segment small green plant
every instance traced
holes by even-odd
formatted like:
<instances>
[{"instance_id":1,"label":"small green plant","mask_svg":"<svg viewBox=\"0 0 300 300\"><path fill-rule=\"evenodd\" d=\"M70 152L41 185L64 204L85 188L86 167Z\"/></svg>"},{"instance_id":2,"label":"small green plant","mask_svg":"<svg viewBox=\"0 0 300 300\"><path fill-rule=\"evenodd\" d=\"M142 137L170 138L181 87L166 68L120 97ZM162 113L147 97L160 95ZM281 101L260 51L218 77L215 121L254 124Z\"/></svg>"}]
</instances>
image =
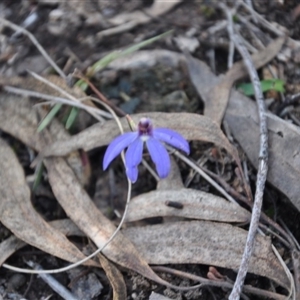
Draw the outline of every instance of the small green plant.
<instances>
[{"instance_id":1,"label":"small green plant","mask_svg":"<svg viewBox=\"0 0 300 300\"><path fill-rule=\"evenodd\" d=\"M273 90L277 91L278 92L283 92L285 91L284 86L285 82L279 79L271 79L269 80L263 80L259 83L261 83L261 88L263 92L267 92ZM237 85L237 89L244 93L247 96L252 96L254 95L254 91L252 83L243 83Z\"/></svg>"}]
</instances>

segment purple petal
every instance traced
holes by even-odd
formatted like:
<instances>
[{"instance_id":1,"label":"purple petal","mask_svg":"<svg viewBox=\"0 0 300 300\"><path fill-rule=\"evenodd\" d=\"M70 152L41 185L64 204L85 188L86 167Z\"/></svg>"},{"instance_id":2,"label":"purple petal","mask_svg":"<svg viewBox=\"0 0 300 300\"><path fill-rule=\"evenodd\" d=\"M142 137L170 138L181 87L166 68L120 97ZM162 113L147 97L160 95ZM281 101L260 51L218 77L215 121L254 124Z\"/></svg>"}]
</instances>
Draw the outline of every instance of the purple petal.
<instances>
[{"instance_id":1,"label":"purple petal","mask_svg":"<svg viewBox=\"0 0 300 300\"><path fill-rule=\"evenodd\" d=\"M165 128L157 128L153 130L153 137L170 145L174 147L183 151L188 154L190 153L190 148L188 142L178 133L172 130Z\"/></svg>"},{"instance_id":2,"label":"purple petal","mask_svg":"<svg viewBox=\"0 0 300 300\"><path fill-rule=\"evenodd\" d=\"M135 183L138 177L138 170L137 166L136 166L129 168L130 167L126 167L126 172L127 176L133 184L134 183Z\"/></svg>"},{"instance_id":3,"label":"purple petal","mask_svg":"<svg viewBox=\"0 0 300 300\"><path fill-rule=\"evenodd\" d=\"M125 155L126 169L126 173L129 179L134 183L137 179L138 175L138 171L137 167L140 163L142 159L143 145L143 141L139 138L138 138L131 144L130 144L127 150Z\"/></svg>"},{"instance_id":4,"label":"purple petal","mask_svg":"<svg viewBox=\"0 0 300 300\"><path fill-rule=\"evenodd\" d=\"M108 166L114 158L120 154L122 150L123 150L131 144L138 137L138 133L136 132L129 132L119 136L112 141L109 145L105 153L103 161L103 169L106 170Z\"/></svg>"},{"instance_id":5,"label":"purple petal","mask_svg":"<svg viewBox=\"0 0 300 300\"><path fill-rule=\"evenodd\" d=\"M147 147L151 157L156 166L157 172L160 178L164 178L167 177L170 171L170 160L168 152L160 142L154 138L149 138L146 142Z\"/></svg>"}]
</instances>

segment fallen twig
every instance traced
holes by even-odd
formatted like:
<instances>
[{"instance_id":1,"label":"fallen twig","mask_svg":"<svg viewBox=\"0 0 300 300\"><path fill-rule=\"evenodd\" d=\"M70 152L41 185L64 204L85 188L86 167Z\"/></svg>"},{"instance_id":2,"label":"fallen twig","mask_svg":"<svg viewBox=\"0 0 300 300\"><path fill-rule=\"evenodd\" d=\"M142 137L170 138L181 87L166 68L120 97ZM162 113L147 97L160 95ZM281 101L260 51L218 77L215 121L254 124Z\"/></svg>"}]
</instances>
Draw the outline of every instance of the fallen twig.
<instances>
[{"instance_id":1,"label":"fallen twig","mask_svg":"<svg viewBox=\"0 0 300 300\"><path fill-rule=\"evenodd\" d=\"M3 89L4 90L11 93L18 95L43 99L47 100L50 102L60 103L74 107L77 107L87 111L88 112L94 116L99 122L103 123L104 120L98 116L102 116L111 119L111 114L110 114L105 111L83 104L80 100L82 99L78 99L78 101L71 100L60 97L53 96L46 94L38 92L23 89L10 86L4 86ZM90 97L86 97L86 100L91 99Z\"/></svg>"},{"instance_id":2,"label":"fallen twig","mask_svg":"<svg viewBox=\"0 0 300 300\"><path fill-rule=\"evenodd\" d=\"M278 36L284 36L285 34L285 33L281 31L272 24L269 22L254 10L241 0L239 0L239 4L249 11L256 19L261 25L270 31Z\"/></svg>"},{"instance_id":3,"label":"fallen twig","mask_svg":"<svg viewBox=\"0 0 300 300\"><path fill-rule=\"evenodd\" d=\"M257 102L260 125L260 140L259 161L255 196L250 225L245 248L236 280L232 291L229 297L229 300L235 300L239 299L244 282L248 269L251 257L253 252L255 236L257 232L260 217L264 191L268 168L268 138L267 119L265 113L265 107L264 98L261 90L259 78L249 53L242 42L238 34L235 33L232 21L232 13L224 3L219 3L219 7L223 10L227 17L228 25L228 32L231 38L242 57L251 79L254 88L255 96Z\"/></svg>"},{"instance_id":4,"label":"fallen twig","mask_svg":"<svg viewBox=\"0 0 300 300\"><path fill-rule=\"evenodd\" d=\"M48 62L62 78L66 79L66 75L64 73L57 65L47 53L34 36L34 35L24 28L17 25L1 17L0 18L0 23L2 23L6 26L9 27L17 32L20 32L27 36L37 48L44 57Z\"/></svg>"},{"instance_id":5,"label":"fallen twig","mask_svg":"<svg viewBox=\"0 0 300 300\"><path fill-rule=\"evenodd\" d=\"M226 191L211 178L195 163L191 161L192 160L188 158L182 154L178 151L168 146L165 147L169 150L169 151L175 155L196 171L207 181L223 195L228 201L236 203L238 202L230 196Z\"/></svg>"},{"instance_id":6,"label":"fallen twig","mask_svg":"<svg viewBox=\"0 0 300 300\"><path fill-rule=\"evenodd\" d=\"M207 286L212 286L230 289L231 287L232 289L232 285L230 282L226 281L220 281L212 280L192 274L177 270L167 267L160 266L156 266L151 268L155 271L161 272L165 272L178 276L199 282L202 284L202 287ZM247 285L243 287L243 291L246 292L259 296L276 300L285 300L286 296L268 291L263 290Z\"/></svg>"},{"instance_id":7,"label":"fallen twig","mask_svg":"<svg viewBox=\"0 0 300 300\"><path fill-rule=\"evenodd\" d=\"M48 274L39 274L39 275L52 289L64 299L71 300L77 300L79 299L75 296L67 289L52 276ZM35 270L39 270L39 271L43 270L41 266L38 264L31 261L27 261L26 263Z\"/></svg>"},{"instance_id":8,"label":"fallen twig","mask_svg":"<svg viewBox=\"0 0 300 300\"><path fill-rule=\"evenodd\" d=\"M257 23L257 19L254 13L253 5L252 0L245 0L246 3L249 8L250 11L254 22Z\"/></svg>"},{"instance_id":9,"label":"fallen twig","mask_svg":"<svg viewBox=\"0 0 300 300\"><path fill-rule=\"evenodd\" d=\"M94 85L90 80L77 69L76 68L73 74L74 77L82 80L86 82L93 91L99 98L100 100L111 108L120 116L125 116L126 114L126 113L115 105L104 96Z\"/></svg>"}]
</instances>

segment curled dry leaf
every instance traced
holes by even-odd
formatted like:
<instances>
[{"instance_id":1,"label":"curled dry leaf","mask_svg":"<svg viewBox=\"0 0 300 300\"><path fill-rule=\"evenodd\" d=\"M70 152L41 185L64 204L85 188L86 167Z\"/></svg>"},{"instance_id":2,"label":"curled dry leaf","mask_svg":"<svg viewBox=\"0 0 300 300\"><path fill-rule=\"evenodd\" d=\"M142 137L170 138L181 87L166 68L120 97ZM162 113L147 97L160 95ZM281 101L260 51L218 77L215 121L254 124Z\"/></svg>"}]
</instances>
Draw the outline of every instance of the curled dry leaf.
<instances>
[{"instance_id":1,"label":"curled dry leaf","mask_svg":"<svg viewBox=\"0 0 300 300\"><path fill-rule=\"evenodd\" d=\"M154 113L147 113L147 116L152 120L155 127L165 127L170 128L179 132L188 140L199 140L213 143L222 148L226 149L234 158L238 157L236 150L229 142L216 123L204 116L191 113L164 113L156 112ZM69 139L58 141L43 150L42 154L44 157L51 156L63 156L74 150L83 149L87 151L97 147L103 146L109 144L113 138L120 134L118 127L115 121L111 120L103 124L96 124L88 128L80 133L69 138ZM131 116L135 123L137 124L142 117L145 117L145 114L135 114ZM126 118L122 118L121 122L124 128L129 130Z\"/></svg>"},{"instance_id":2,"label":"curled dry leaf","mask_svg":"<svg viewBox=\"0 0 300 300\"><path fill-rule=\"evenodd\" d=\"M231 225L223 223L217 223L206 221L191 221L187 222L178 222L141 227L133 227L122 230L125 236L129 238L140 252L150 264L205 264L237 270L239 268L247 236L247 231ZM278 284L288 289L290 285L289 281L283 268L273 252L270 239L266 237L258 236L256 238L254 253L251 258L249 272L258 275L267 277L273 280Z\"/></svg>"},{"instance_id":3,"label":"curled dry leaf","mask_svg":"<svg viewBox=\"0 0 300 300\"><path fill-rule=\"evenodd\" d=\"M23 169L11 148L0 138L0 193L1 197L0 208L0 221L18 237L27 243L55 256L70 262L75 262L85 257L65 236L46 223L35 210L31 203L29 187L27 185ZM91 261L86 263L94 267L98 264ZM18 242L14 245L17 246Z\"/></svg>"},{"instance_id":4,"label":"curled dry leaf","mask_svg":"<svg viewBox=\"0 0 300 300\"><path fill-rule=\"evenodd\" d=\"M18 250L27 245L26 243L16 237L16 236L13 235L1 242L0 247L0 266L5 262L8 257L9 257Z\"/></svg>"},{"instance_id":5,"label":"curled dry leaf","mask_svg":"<svg viewBox=\"0 0 300 300\"><path fill-rule=\"evenodd\" d=\"M222 198L211 194L200 191L183 188L176 190L159 190L142 194L132 199L129 205L129 209L126 219L127 222L140 220L146 218L161 216L173 216L222 222L238 222L245 223L250 221L250 213L235 203L229 202ZM183 205L183 209L177 209L166 205L166 201L174 201Z\"/></svg>"},{"instance_id":6,"label":"curled dry leaf","mask_svg":"<svg viewBox=\"0 0 300 300\"><path fill-rule=\"evenodd\" d=\"M103 255L100 254L98 255L99 261L107 276L112 287L113 291L113 300L122 300L127 298L127 291L125 282L122 274L116 266L112 263L107 260Z\"/></svg>"},{"instance_id":7,"label":"curled dry leaf","mask_svg":"<svg viewBox=\"0 0 300 300\"><path fill-rule=\"evenodd\" d=\"M299 186L300 174L299 170L300 162L300 153L299 149L300 139L300 133L297 127L281 119L268 112L269 146L269 161L268 159L269 168L267 180L288 197L295 207L300 211L300 184ZM256 104L247 97L236 91L232 91L224 119L229 124L231 132L242 147L253 165L256 167L258 163L259 135L259 123ZM191 75L198 84L197 89L200 96L204 99L209 99L210 89L222 79L215 76L204 62L198 60L196 69ZM238 63L237 69L241 69Z\"/></svg>"},{"instance_id":8,"label":"curled dry leaf","mask_svg":"<svg viewBox=\"0 0 300 300\"><path fill-rule=\"evenodd\" d=\"M200 95L206 94L203 98L205 105L205 109L204 114L208 117L216 121L220 126L228 103L232 86L234 82L248 75L248 73L242 61L235 64L218 83L212 86L210 78L205 78L208 84L199 81L199 77L197 75L199 68L197 59L193 59L187 52L186 56L187 64L190 74L192 82ZM252 58L254 64L257 69L263 66L277 55L284 43L286 37L281 37L268 45L264 50L253 55ZM217 82L216 78L213 82Z\"/></svg>"}]
</instances>

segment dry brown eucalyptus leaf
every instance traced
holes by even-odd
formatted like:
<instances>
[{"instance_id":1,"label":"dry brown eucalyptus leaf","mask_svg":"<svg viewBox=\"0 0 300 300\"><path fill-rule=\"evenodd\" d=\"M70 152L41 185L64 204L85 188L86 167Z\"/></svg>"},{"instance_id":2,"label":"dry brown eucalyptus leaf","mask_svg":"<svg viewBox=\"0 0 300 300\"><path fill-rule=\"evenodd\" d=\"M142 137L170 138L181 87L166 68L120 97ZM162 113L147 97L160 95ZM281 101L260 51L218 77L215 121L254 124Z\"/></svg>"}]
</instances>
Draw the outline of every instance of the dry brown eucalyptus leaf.
<instances>
[{"instance_id":1,"label":"dry brown eucalyptus leaf","mask_svg":"<svg viewBox=\"0 0 300 300\"><path fill-rule=\"evenodd\" d=\"M30 196L30 191L27 185L24 172L16 156L10 147L0 138L0 193L1 197L0 206L0 221L18 237L27 243L55 256L70 262L75 262L85 257L65 236L46 223L34 209L31 203ZM98 265L92 261L86 263L92 266Z\"/></svg>"},{"instance_id":2,"label":"dry brown eucalyptus leaf","mask_svg":"<svg viewBox=\"0 0 300 300\"><path fill-rule=\"evenodd\" d=\"M186 59L192 81L199 94L205 93L207 95L203 99L205 103L205 109L204 114L220 125L221 125L229 99L232 86L234 82L243 77L247 76L248 73L244 65L243 60L235 64L216 85L212 85L209 78L204 79L210 84L205 85L204 83L199 81L197 74L199 60L193 59L187 52ZM270 44L263 50L253 55L252 58L254 64L257 69L263 66L277 55L282 47L286 37L280 37Z\"/></svg>"},{"instance_id":3,"label":"dry brown eucalyptus leaf","mask_svg":"<svg viewBox=\"0 0 300 300\"><path fill-rule=\"evenodd\" d=\"M5 262L8 257L9 257L18 250L27 245L26 243L16 237L13 235L1 242L0 247L0 267Z\"/></svg>"},{"instance_id":4,"label":"dry brown eucalyptus leaf","mask_svg":"<svg viewBox=\"0 0 300 300\"><path fill-rule=\"evenodd\" d=\"M188 140L199 140L213 143L222 148L226 149L233 157L237 157L236 151L228 141L227 139L216 123L204 116L191 113L164 113L157 112L153 113L147 113L147 117L151 118L155 127L166 127L177 131L183 135ZM68 139L59 141L54 143L45 149L42 153L45 156L63 156L74 150L83 149L87 151L97 147L103 146L109 144L113 138L120 134L116 121L112 120L102 124L96 124L77 134ZM142 117L146 117L144 113L142 114L135 114L131 116L135 123L137 124ZM121 123L128 132L129 128L126 118L122 118Z\"/></svg>"},{"instance_id":5,"label":"dry brown eucalyptus leaf","mask_svg":"<svg viewBox=\"0 0 300 300\"><path fill-rule=\"evenodd\" d=\"M217 223L206 221L191 221L187 222L178 222L148 226L140 227L133 227L122 230L125 236L129 238L134 244L140 253L145 257L149 264L205 264L237 270L239 268L245 245L247 236L247 231L231 225L223 223ZM249 272L258 275L267 277L273 280L280 285L288 289L290 284L285 272L272 250L270 238L257 235L256 239L254 252L251 258Z\"/></svg>"},{"instance_id":6,"label":"dry brown eucalyptus leaf","mask_svg":"<svg viewBox=\"0 0 300 300\"><path fill-rule=\"evenodd\" d=\"M140 220L146 218L161 216L173 216L222 222L238 222L245 223L250 221L250 213L235 203L229 202L222 198L211 194L200 191L183 188L176 190L159 190L142 194L134 198L130 201L128 213L125 220L128 222ZM166 202L175 202L183 205L182 209L174 208L166 205Z\"/></svg>"},{"instance_id":7,"label":"dry brown eucalyptus leaf","mask_svg":"<svg viewBox=\"0 0 300 300\"><path fill-rule=\"evenodd\" d=\"M29 147L37 151L41 151L46 145L42 135L36 131L40 119L37 111L33 108L34 102L27 99L28 98L21 97L11 94L0 92L0 129L10 134L22 142ZM72 151L66 158L68 162L73 169L83 185L88 184L90 176L86 169L90 165L84 165L81 155L78 151ZM54 119L48 128L56 139L67 139L69 135L58 121ZM42 118L45 113L45 111L41 117Z\"/></svg>"},{"instance_id":8,"label":"dry brown eucalyptus leaf","mask_svg":"<svg viewBox=\"0 0 300 300\"><path fill-rule=\"evenodd\" d=\"M112 287L113 291L113 300L123 300L127 298L127 291L125 282L122 274L116 266L112 263L107 260L103 255L99 254L98 256L100 264L104 270L107 277Z\"/></svg>"},{"instance_id":9,"label":"dry brown eucalyptus leaf","mask_svg":"<svg viewBox=\"0 0 300 300\"><path fill-rule=\"evenodd\" d=\"M5 262L8 257L9 257L18 250L27 245L26 243L16 237L16 236L13 235L11 236L0 243L0 266ZM57 220L47 223L56 230L60 231L63 235L68 236L85 236L83 232L79 230L79 229L71 220L67 219L62 219L64 220Z\"/></svg>"},{"instance_id":10,"label":"dry brown eucalyptus leaf","mask_svg":"<svg viewBox=\"0 0 300 300\"><path fill-rule=\"evenodd\" d=\"M268 116L269 142L269 161L268 159L269 168L267 180L288 197L295 207L300 211L300 184L299 186L300 174L299 170L300 162L300 153L299 149L300 141L300 133L297 127L269 113ZM252 164L256 167L258 164L259 142L259 124L256 104L247 97L236 91L232 91L224 119L229 124L231 132L242 147L246 153ZM223 78L217 78L203 61L198 60L197 65L191 75L198 84L197 89L200 96L204 99L209 99L210 89L220 82Z\"/></svg>"}]
</instances>

